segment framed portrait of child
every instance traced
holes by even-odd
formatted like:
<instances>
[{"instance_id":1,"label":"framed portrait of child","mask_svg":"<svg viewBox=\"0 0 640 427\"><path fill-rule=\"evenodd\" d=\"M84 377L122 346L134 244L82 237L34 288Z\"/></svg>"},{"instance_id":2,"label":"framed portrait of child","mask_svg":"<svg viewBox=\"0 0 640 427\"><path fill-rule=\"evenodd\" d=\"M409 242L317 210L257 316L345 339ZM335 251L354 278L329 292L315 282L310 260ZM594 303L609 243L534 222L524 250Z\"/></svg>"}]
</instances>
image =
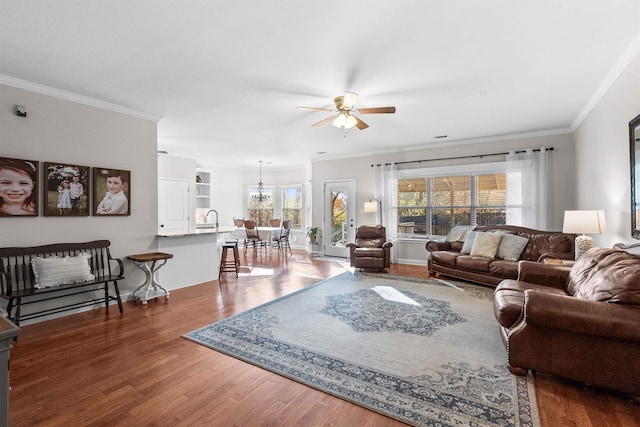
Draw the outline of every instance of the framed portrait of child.
<instances>
[{"instance_id":1,"label":"framed portrait of child","mask_svg":"<svg viewBox=\"0 0 640 427\"><path fill-rule=\"evenodd\" d=\"M0 158L0 216L5 217L32 216L38 216L39 212L38 207L38 193L39 161L8 158Z\"/></svg>"},{"instance_id":2,"label":"framed portrait of child","mask_svg":"<svg viewBox=\"0 0 640 427\"><path fill-rule=\"evenodd\" d=\"M89 216L90 207L89 198L90 189L89 185L90 177L90 168L86 166L73 165L62 163L44 162L44 176L45 178L43 196L44 210L44 216Z\"/></svg>"},{"instance_id":3,"label":"framed portrait of child","mask_svg":"<svg viewBox=\"0 0 640 427\"><path fill-rule=\"evenodd\" d=\"M127 216L131 214L130 204L131 198L131 171L97 167L93 167L93 214L97 216Z\"/></svg>"}]
</instances>

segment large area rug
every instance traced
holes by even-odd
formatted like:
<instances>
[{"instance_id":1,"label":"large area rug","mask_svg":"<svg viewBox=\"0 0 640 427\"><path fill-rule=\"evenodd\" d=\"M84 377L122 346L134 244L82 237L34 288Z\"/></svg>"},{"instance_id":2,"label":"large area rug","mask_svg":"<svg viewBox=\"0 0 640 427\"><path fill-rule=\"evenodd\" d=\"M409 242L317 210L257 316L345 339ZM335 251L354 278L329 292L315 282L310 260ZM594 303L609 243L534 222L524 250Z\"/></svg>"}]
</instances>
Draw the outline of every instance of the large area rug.
<instances>
[{"instance_id":1,"label":"large area rug","mask_svg":"<svg viewBox=\"0 0 640 427\"><path fill-rule=\"evenodd\" d=\"M418 426L540 426L531 378L514 376L506 369L506 356L492 311L491 289L458 282L446 282L434 279L415 279L347 272L307 288L189 333L185 337L216 350L401 421Z\"/></svg>"}]
</instances>

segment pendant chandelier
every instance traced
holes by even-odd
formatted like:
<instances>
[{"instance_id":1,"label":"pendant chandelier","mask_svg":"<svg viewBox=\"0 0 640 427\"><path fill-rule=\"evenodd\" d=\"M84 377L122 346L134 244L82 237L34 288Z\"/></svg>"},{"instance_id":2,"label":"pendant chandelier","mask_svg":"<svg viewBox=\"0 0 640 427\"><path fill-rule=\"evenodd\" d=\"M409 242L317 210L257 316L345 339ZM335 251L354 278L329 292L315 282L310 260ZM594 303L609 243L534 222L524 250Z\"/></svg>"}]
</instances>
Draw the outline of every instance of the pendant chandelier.
<instances>
[{"instance_id":1,"label":"pendant chandelier","mask_svg":"<svg viewBox=\"0 0 640 427\"><path fill-rule=\"evenodd\" d=\"M262 172L262 161L259 161L259 163L260 167L259 172L258 194L254 194L251 196L252 200L256 201L260 203L270 200L271 196L263 193L264 191L264 185L262 181L261 170Z\"/></svg>"}]
</instances>

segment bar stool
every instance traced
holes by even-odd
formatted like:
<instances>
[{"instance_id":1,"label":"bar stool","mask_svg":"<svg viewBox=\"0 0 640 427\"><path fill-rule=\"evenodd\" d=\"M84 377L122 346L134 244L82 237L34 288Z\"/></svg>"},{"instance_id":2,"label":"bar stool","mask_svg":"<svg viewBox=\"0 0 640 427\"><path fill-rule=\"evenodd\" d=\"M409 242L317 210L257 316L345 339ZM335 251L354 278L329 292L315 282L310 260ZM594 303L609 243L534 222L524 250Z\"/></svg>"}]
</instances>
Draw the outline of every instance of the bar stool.
<instances>
[{"instance_id":1,"label":"bar stool","mask_svg":"<svg viewBox=\"0 0 640 427\"><path fill-rule=\"evenodd\" d=\"M219 272L219 277L221 278L223 273L232 272L238 277L240 262L238 247L237 241L225 241L222 246L222 251ZM233 252L233 258L227 253L230 248Z\"/></svg>"}]
</instances>

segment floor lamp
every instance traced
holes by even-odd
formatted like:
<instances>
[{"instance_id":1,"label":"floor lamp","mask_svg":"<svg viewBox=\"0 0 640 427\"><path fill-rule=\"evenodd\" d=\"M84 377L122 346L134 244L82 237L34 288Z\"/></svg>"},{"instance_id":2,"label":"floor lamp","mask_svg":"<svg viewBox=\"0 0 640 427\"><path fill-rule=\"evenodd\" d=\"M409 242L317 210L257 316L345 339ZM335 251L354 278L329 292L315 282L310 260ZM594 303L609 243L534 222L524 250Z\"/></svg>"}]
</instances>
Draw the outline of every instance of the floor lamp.
<instances>
[{"instance_id":1,"label":"floor lamp","mask_svg":"<svg viewBox=\"0 0 640 427\"><path fill-rule=\"evenodd\" d=\"M382 222L381 201L377 199L373 198L375 199L370 199L369 201L364 203L364 212L367 213L376 213L376 222L377 220L377 213L380 212L380 223L378 224L382 224Z\"/></svg>"},{"instance_id":2,"label":"floor lamp","mask_svg":"<svg viewBox=\"0 0 640 427\"><path fill-rule=\"evenodd\" d=\"M572 233L581 234L575 238L575 258L576 260L589 249L593 247L593 238L585 234L602 234L607 232L605 215L603 210L572 210L564 212L563 233Z\"/></svg>"}]
</instances>

